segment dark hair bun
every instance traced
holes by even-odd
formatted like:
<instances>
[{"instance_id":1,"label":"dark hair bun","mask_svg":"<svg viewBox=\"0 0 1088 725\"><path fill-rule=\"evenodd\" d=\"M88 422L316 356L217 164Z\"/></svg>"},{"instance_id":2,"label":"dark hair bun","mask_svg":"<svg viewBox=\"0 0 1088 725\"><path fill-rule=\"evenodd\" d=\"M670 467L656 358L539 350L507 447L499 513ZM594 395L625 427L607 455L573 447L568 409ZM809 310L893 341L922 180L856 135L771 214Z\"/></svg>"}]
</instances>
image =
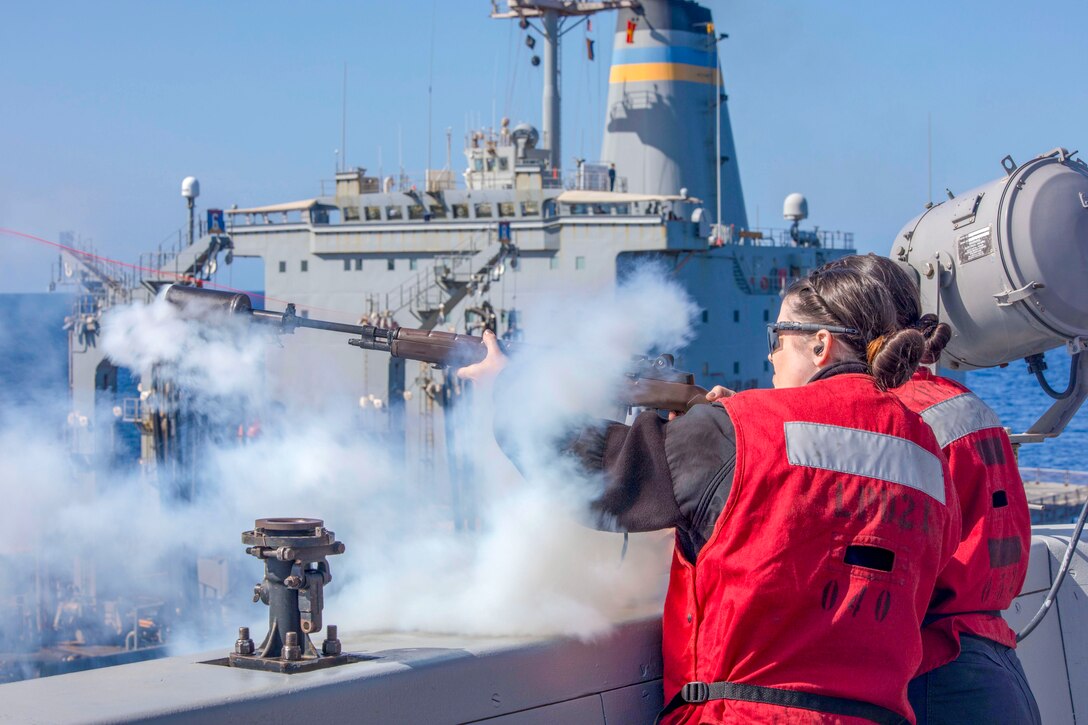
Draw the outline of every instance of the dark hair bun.
<instances>
[{"instance_id":1,"label":"dark hair bun","mask_svg":"<svg viewBox=\"0 0 1088 725\"><path fill-rule=\"evenodd\" d=\"M882 389L896 388L904 384L911 378L927 348L926 340L922 333L915 329L903 329L889 335L870 363L873 376Z\"/></svg>"},{"instance_id":2,"label":"dark hair bun","mask_svg":"<svg viewBox=\"0 0 1088 725\"><path fill-rule=\"evenodd\" d=\"M929 313L921 317L915 326L922 334L925 339L925 350L921 362L928 364L937 362L943 350L951 338L952 334L950 326L945 323L939 321L936 315Z\"/></svg>"}]
</instances>

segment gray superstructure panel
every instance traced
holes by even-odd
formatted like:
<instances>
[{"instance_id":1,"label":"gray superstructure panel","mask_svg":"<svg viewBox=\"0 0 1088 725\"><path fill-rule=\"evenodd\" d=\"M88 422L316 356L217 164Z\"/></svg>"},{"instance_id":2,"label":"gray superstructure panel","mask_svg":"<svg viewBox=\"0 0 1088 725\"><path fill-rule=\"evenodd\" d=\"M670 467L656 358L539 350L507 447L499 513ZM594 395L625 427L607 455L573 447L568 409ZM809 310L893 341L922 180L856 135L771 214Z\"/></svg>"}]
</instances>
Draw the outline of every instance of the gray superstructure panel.
<instances>
[{"instance_id":1,"label":"gray superstructure panel","mask_svg":"<svg viewBox=\"0 0 1088 725\"><path fill-rule=\"evenodd\" d=\"M1088 679L1088 612L1088 543L1083 538L1078 545L1069 572L1050 611L1036 629L1017 646L1017 652L1040 710L1042 722L1048 725L1067 725L1088 720L1088 691L1078 685ZM1020 595L1003 615L1015 632L1021 630L1038 611L1057 572L1073 532L1073 525L1034 526L1028 573Z\"/></svg>"}]
</instances>

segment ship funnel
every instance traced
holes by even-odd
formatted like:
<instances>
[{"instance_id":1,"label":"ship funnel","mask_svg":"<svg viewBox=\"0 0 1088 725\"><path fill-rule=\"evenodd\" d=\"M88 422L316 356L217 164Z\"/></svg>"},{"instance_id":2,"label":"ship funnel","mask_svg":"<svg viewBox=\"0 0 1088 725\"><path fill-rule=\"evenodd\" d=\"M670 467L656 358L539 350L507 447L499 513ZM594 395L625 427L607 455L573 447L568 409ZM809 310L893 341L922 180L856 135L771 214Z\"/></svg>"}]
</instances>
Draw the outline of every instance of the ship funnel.
<instances>
[{"instance_id":1,"label":"ship funnel","mask_svg":"<svg viewBox=\"0 0 1088 725\"><path fill-rule=\"evenodd\" d=\"M717 214L716 190L721 186L720 223L748 227L737 162L717 53L719 37L708 9L688 0L642 0L638 7L618 11L601 158L616 165L617 176L626 179L629 192L674 195L683 187L702 201L710 213ZM720 185L716 163L720 162Z\"/></svg>"}]
</instances>

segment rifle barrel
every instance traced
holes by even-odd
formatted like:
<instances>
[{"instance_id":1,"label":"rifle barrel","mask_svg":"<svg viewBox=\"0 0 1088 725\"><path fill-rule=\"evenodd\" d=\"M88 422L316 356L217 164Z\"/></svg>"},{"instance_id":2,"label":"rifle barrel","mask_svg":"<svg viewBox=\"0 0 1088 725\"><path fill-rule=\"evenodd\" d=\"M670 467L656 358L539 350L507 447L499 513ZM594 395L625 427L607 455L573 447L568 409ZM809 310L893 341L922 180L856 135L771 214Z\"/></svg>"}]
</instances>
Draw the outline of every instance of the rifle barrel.
<instances>
[{"instance_id":1,"label":"rifle barrel","mask_svg":"<svg viewBox=\"0 0 1088 725\"><path fill-rule=\"evenodd\" d=\"M377 328L367 325L355 325L299 317L295 317L294 322L297 326L344 333L348 334L370 336Z\"/></svg>"}]
</instances>

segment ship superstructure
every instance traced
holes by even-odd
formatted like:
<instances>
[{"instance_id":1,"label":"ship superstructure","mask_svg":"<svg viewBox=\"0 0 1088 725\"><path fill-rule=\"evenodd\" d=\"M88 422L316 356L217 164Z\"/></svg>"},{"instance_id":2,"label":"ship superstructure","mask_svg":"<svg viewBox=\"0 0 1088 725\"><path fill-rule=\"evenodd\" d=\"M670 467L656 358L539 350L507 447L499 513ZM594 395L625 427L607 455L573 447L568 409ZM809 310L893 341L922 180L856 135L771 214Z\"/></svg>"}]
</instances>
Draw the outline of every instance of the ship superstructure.
<instances>
[{"instance_id":1,"label":"ship superstructure","mask_svg":"<svg viewBox=\"0 0 1088 725\"><path fill-rule=\"evenodd\" d=\"M781 292L791 281L833 257L852 252L852 235L826 232L773 232L749 229L717 52L718 38L709 10L686 0L596 3L530 2L512 2L497 16L514 19L544 40L543 133L525 122L466 134L463 185L456 185L450 170L429 170L418 186L403 176L382 179L355 168L337 173L334 193L297 201L226 210L226 232L235 256L262 258L266 296L349 321L477 333L488 327L507 337L531 336L535 321L525 316L547 299L575 289L611 288L642 260L653 259L686 288L701 310L695 324L718 335L700 335L676 357L678 366L694 371L700 384L743 389L770 384L770 368L763 351L763 326L776 316ZM429 442L454 433L441 423L441 410L456 383L425 367L360 356L332 340L313 338L280 356L274 378L289 382L273 395L313 400L332 387L336 394L381 405L384 412L369 419L397 440ZM558 128L559 91L556 48L563 23L608 8L618 8L601 159L563 167ZM181 255L183 269L208 246L200 243ZM320 392L299 383L301 369L322 382Z\"/></svg>"}]
</instances>

